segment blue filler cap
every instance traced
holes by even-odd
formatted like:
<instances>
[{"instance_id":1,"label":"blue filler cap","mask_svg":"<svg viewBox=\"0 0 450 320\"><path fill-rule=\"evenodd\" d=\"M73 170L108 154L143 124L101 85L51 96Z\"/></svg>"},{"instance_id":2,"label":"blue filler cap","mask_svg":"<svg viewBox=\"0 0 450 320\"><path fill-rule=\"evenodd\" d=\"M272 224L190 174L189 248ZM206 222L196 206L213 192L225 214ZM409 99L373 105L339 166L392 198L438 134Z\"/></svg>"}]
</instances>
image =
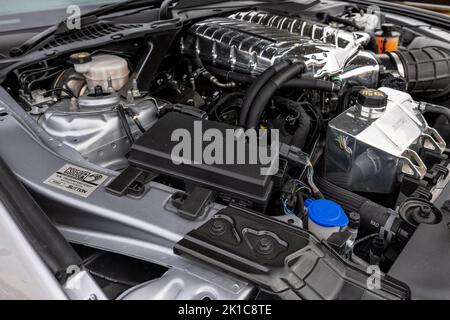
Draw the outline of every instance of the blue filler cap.
<instances>
[{"instance_id":1,"label":"blue filler cap","mask_svg":"<svg viewBox=\"0 0 450 320\"><path fill-rule=\"evenodd\" d=\"M325 227L342 227L348 225L349 221L344 211L341 206L334 202L329 200L323 199L316 200L308 199L305 202L305 206L308 210L307 212L308 216L312 221L318 225Z\"/></svg>"}]
</instances>

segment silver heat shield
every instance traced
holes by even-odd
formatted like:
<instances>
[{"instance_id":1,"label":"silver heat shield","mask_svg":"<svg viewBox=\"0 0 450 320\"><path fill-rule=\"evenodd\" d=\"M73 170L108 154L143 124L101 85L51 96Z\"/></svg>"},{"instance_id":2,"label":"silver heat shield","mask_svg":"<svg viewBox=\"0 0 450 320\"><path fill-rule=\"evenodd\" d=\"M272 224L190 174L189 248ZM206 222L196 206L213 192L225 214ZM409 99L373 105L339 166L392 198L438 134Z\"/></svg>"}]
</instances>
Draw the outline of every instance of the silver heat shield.
<instances>
[{"instance_id":1,"label":"silver heat shield","mask_svg":"<svg viewBox=\"0 0 450 320\"><path fill-rule=\"evenodd\" d=\"M374 57L360 51L360 47L370 39L366 33L348 32L302 19L284 17L264 12L251 11L237 13L225 18L221 17L211 18L194 24L190 29L186 38L182 40L182 51L188 54L199 55L202 60L210 64L226 69L256 75L262 73L265 69L282 60L303 60L314 77L341 75L346 72L346 67L353 61L358 61L357 68L364 66L363 72L366 78L368 69L373 73L378 70L378 63ZM358 77L358 71L352 63L351 69L352 73L349 77ZM378 78L369 77L372 82Z\"/></svg>"}]
</instances>

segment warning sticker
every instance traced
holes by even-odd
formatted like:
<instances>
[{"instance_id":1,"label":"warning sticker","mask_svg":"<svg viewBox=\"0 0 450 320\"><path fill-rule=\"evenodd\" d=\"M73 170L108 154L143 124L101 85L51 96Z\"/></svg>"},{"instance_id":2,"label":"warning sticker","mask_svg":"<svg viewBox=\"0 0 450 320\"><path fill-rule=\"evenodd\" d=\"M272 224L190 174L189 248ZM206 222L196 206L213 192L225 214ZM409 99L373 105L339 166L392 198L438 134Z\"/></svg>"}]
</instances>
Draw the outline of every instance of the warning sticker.
<instances>
[{"instance_id":1,"label":"warning sticker","mask_svg":"<svg viewBox=\"0 0 450 320\"><path fill-rule=\"evenodd\" d=\"M45 184L49 185L86 198L96 190L108 177L108 176L80 167L69 164L66 164L60 169L44 181Z\"/></svg>"}]
</instances>

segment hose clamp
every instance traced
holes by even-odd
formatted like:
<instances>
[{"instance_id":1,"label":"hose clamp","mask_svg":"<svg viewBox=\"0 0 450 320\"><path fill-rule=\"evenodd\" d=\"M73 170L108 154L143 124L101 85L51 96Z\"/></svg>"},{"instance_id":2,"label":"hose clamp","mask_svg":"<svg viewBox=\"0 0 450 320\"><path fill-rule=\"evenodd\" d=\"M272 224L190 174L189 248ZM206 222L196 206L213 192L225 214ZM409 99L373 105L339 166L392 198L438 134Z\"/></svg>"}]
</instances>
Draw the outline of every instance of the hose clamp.
<instances>
[{"instance_id":1,"label":"hose clamp","mask_svg":"<svg viewBox=\"0 0 450 320\"><path fill-rule=\"evenodd\" d=\"M400 77L405 78L406 76L406 74L404 66L399 56L395 53L394 52L390 52L389 54L393 59L397 68L398 73Z\"/></svg>"}]
</instances>

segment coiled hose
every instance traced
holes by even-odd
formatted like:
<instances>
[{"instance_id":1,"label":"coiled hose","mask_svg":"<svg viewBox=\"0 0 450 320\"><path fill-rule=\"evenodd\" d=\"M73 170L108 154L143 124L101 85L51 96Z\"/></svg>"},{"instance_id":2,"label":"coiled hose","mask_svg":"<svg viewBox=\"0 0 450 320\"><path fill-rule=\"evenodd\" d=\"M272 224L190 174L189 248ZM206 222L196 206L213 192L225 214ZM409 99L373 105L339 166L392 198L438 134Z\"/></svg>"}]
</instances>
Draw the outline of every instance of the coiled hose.
<instances>
[{"instance_id":1,"label":"coiled hose","mask_svg":"<svg viewBox=\"0 0 450 320\"><path fill-rule=\"evenodd\" d=\"M317 186L324 196L328 199L334 201L340 205L347 212L359 212L364 203L371 200L369 200L352 192L340 187L333 184L327 180L315 174L314 179Z\"/></svg>"}]
</instances>

